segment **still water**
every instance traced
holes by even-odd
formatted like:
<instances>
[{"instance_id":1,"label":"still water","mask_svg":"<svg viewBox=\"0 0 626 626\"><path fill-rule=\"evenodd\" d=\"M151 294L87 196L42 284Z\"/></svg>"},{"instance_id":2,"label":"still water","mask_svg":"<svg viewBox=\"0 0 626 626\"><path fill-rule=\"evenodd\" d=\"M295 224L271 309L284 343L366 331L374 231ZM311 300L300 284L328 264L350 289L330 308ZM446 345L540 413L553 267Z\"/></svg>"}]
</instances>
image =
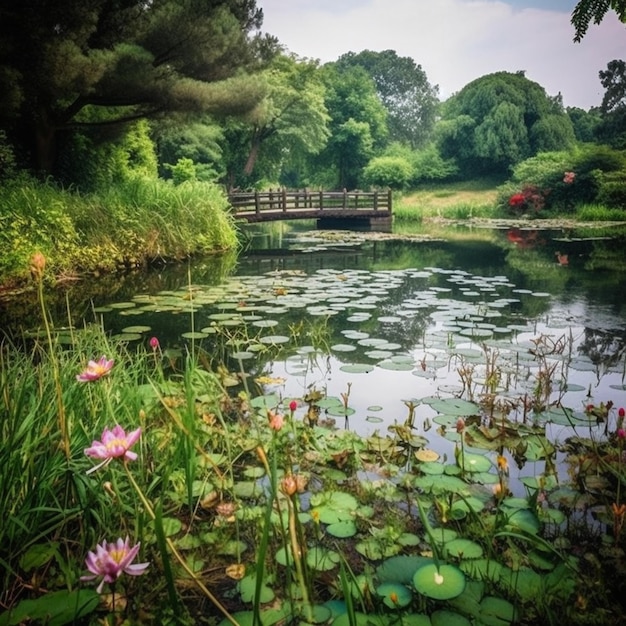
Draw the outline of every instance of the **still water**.
<instances>
[{"instance_id":1,"label":"still water","mask_svg":"<svg viewBox=\"0 0 626 626\"><path fill-rule=\"evenodd\" d=\"M585 436L595 426L584 412L586 405L613 402L615 407L626 406L626 236L624 231L546 231L510 228L470 230L460 227L394 235L315 231L302 222L247 228L247 250L237 258L203 259L186 266L163 267L112 282L96 281L93 294L83 285L69 287L65 298L52 305L57 321L72 312L74 325L93 320L134 345L148 349L149 338L156 336L167 356L202 351L214 364L226 364L235 390L245 384L254 396L264 395L281 406L296 398L302 414L311 395L322 395L322 417L365 436L384 435L410 419L414 436L428 438L428 446L441 455L453 455L456 421L464 406L440 407L437 399L463 399L492 413L546 426L550 440L557 443L575 432ZM544 460L522 462L519 477L541 474ZM14 327L29 316L20 310L9 323Z\"/></svg>"}]
</instances>

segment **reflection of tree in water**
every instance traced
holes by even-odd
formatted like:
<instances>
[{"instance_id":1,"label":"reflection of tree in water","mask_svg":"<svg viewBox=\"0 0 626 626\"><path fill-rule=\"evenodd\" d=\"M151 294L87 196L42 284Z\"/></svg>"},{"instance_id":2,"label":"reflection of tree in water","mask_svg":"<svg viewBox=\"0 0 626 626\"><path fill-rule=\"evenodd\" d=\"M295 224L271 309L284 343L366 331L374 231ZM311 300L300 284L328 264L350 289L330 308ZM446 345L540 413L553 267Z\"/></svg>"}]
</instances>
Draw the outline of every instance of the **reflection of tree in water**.
<instances>
[{"instance_id":1,"label":"reflection of tree in water","mask_svg":"<svg viewBox=\"0 0 626 626\"><path fill-rule=\"evenodd\" d=\"M624 358L626 354L626 337L615 333L589 328L585 328L583 338L578 348L579 353L588 357L594 365L601 366L606 371L618 365Z\"/></svg>"}]
</instances>

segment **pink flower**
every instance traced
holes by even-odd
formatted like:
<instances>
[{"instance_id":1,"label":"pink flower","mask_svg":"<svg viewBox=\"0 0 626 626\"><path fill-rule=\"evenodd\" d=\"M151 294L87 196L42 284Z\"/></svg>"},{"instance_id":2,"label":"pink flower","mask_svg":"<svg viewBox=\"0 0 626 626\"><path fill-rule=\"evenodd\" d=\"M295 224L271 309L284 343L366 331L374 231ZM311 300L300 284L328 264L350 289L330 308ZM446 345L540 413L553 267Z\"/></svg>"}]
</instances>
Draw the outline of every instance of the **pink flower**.
<instances>
[{"instance_id":1,"label":"pink flower","mask_svg":"<svg viewBox=\"0 0 626 626\"><path fill-rule=\"evenodd\" d=\"M103 459L102 463L90 469L87 473L91 473L110 462L114 458L122 457L126 460L134 460L138 457L136 453L130 451L130 447L134 445L139 439L141 435L141 428L138 428L127 435L124 430L120 425L116 425L112 430L105 428L103 432L101 441L93 441L91 447L85 449L84 453L88 456L99 459Z\"/></svg>"},{"instance_id":2,"label":"pink flower","mask_svg":"<svg viewBox=\"0 0 626 626\"><path fill-rule=\"evenodd\" d=\"M566 184L570 184L574 182L576 175L574 172L566 172L564 173L563 182Z\"/></svg>"},{"instance_id":3,"label":"pink flower","mask_svg":"<svg viewBox=\"0 0 626 626\"><path fill-rule=\"evenodd\" d=\"M276 431L281 430L284 424L284 418L281 414L270 411L268 415L269 423L270 428Z\"/></svg>"},{"instance_id":4,"label":"pink flower","mask_svg":"<svg viewBox=\"0 0 626 626\"><path fill-rule=\"evenodd\" d=\"M85 562L87 569L93 574L80 577L82 581L90 581L102 576L96 592L101 593L105 583L114 583L122 573L134 576L142 575L150 563L132 564L140 548L140 542L130 548L128 536L124 542L120 537L115 543L104 542L96 546L96 552L89 552Z\"/></svg>"},{"instance_id":5,"label":"pink flower","mask_svg":"<svg viewBox=\"0 0 626 626\"><path fill-rule=\"evenodd\" d=\"M465 422L463 418L459 417L456 423L456 429L457 433L461 434L464 431L465 427Z\"/></svg>"},{"instance_id":6,"label":"pink flower","mask_svg":"<svg viewBox=\"0 0 626 626\"><path fill-rule=\"evenodd\" d=\"M289 408L291 412L292 413L296 411L298 404L296 400L292 400L289 404Z\"/></svg>"},{"instance_id":7,"label":"pink flower","mask_svg":"<svg viewBox=\"0 0 626 626\"><path fill-rule=\"evenodd\" d=\"M157 337L153 337L149 340L149 344L153 351L157 351L160 347L160 343Z\"/></svg>"},{"instance_id":8,"label":"pink flower","mask_svg":"<svg viewBox=\"0 0 626 626\"><path fill-rule=\"evenodd\" d=\"M108 374L111 370L114 363L114 359L107 360L106 356L102 356L98 361L90 360L87 366L76 378L79 382L93 382Z\"/></svg>"},{"instance_id":9,"label":"pink flower","mask_svg":"<svg viewBox=\"0 0 626 626\"><path fill-rule=\"evenodd\" d=\"M620 418L624 418L626 415L626 410L622 407L620 407L618 411L618 415Z\"/></svg>"},{"instance_id":10,"label":"pink flower","mask_svg":"<svg viewBox=\"0 0 626 626\"><path fill-rule=\"evenodd\" d=\"M618 439L626 439L626 430L622 428L618 429L616 434L617 434Z\"/></svg>"}]
</instances>

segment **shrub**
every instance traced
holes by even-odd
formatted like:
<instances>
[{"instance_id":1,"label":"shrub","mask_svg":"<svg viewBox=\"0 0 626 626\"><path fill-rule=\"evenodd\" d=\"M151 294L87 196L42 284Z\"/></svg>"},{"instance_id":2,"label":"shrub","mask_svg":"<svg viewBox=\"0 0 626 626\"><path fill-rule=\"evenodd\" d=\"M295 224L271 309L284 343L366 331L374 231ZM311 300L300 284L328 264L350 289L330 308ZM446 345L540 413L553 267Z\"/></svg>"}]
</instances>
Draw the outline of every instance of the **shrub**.
<instances>
[{"instance_id":1,"label":"shrub","mask_svg":"<svg viewBox=\"0 0 626 626\"><path fill-rule=\"evenodd\" d=\"M401 189L406 188L413 175L413 169L410 163L405 159L401 157L389 156L382 156L372 159L364 169L363 174L364 182L370 186L387 187L394 189Z\"/></svg>"}]
</instances>

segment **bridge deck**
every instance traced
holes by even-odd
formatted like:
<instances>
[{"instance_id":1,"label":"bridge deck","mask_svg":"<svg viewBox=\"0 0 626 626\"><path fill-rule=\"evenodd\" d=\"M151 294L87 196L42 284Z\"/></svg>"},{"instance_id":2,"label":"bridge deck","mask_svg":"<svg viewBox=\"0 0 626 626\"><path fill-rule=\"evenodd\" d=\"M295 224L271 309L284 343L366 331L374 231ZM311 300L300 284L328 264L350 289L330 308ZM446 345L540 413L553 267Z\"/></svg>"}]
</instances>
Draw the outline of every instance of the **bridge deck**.
<instances>
[{"instance_id":1,"label":"bridge deck","mask_svg":"<svg viewBox=\"0 0 626 626\"><path fill-rule=\"evenodd\" d=\"M380 192L347 191L337 192L302 190L298 191L283 190L260 192L238 192L229 194L229 201L236 217L252 222L298 219L322 219L363 220L390 219L392 214L392 197L390 191Z\"/></svg>"}]
</instances>

